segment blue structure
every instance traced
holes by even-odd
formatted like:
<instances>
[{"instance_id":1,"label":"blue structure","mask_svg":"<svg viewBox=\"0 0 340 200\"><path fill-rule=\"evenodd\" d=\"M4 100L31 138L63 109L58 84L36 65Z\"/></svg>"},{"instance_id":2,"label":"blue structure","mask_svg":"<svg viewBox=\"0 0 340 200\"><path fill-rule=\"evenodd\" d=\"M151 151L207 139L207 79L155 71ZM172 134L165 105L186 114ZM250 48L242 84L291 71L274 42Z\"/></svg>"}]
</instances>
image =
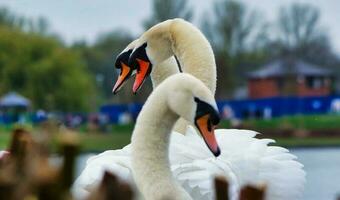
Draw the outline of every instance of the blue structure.
<instances>
[{"instance_id":1,"label":"blue structure","mask_svg":"<svg viewBox=\"0 0 340 200\"><path fill-rule=\"evenodd\" d=\"M143 104L137 103L133 103L135 104L115 104L105 105L100 108L100 113L108 116L110 124L111 123L118 123L120 115L124 113L130 113L134 121L137 118L138 114L142 108Z\"/></svg>"},{"instance_id":2,"label":"blue structure","mask_svg":"<svg viewBox=\"0 0 340 200\"><path fill-rule=\"evenodd\" d=\"M302 114L324 114L330 112L331 106L332 101L340 98L340 96L322 96L318 97L279 97L267 98L252 100L236 100L224 101L218 102L218 107L221 112L225 106L229 106L233 110L235 117L240 119L253 118L263 118L265 109L270 110L272 117L278 117L291 115Z\"/></svg>"},{"instance_id":3,"label":"blue structure","mask_svg":"<svg viewBox=\"0 0 340 200\"><path fill-rule=\"evenodd\" d=\"M20 95L15 92L11 92L1 97L0 102L0 106L3 107L22 107L26 108L30 106L30 101L26 98Z\"/></svg>"},{"instance_id":4,"label":"blue structure","mask_svg":"<svg viewBox=\"0 0 340 200\"><path fill-rule=\"evenodd\" d=\"M236 100L218 101L219 111L222 113L225 107L229 107L233 112L235 117L239 119L256 118L263 118L265 114L265 110L270 110L271 117L277 117L293 115L300 114L324 114L329 113L331 109L331 105L332 101L336 99L340 99L340 96L321 96L317 97L278 97L258 99L252 100L248 99L244 100ZM120 115L127 112L131 114L134 120L136 119L143 105L141 104L119 104L115 105L105 105L100 108L100 113L107 115L110 123L118 123Z\"/></svg>"}]
</instances>

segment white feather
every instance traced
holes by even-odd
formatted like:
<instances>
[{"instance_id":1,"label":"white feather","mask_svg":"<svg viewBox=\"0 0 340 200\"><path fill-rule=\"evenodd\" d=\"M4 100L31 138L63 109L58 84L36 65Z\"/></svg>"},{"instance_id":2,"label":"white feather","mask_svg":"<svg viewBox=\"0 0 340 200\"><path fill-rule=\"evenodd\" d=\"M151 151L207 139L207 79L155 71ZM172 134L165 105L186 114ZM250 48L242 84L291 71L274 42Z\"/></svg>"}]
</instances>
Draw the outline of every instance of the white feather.
<instances>
[{"instance_id":1,"label":"white feather","mask_svg":"<svg viewBox=\"0 0 340 200\"><path fill-rule=\"evenodd\" d=\"M305 173L303 169L303 165L296 161L296 156L290 154L286 148L268 145L275 141L267 139L259 139L255 138L257 133L253 131L230 129L217 129L216 134L217 140L221 149L221 154L217 159L212 155L193 127L189 127L185 136L174 131L171 135L170 150L170 158L172 173L177 180L182 186L195 200L204 199L214 199L214 195L213 178L217 175L222 175L226 177L231 185L230 189L231 199L237 199L240 188L247 184L264 184L267 186L266 199L271 200L288 200L300 199L303 193L305 178ZM124 180L132 184L130 156L130 144L123 149L106 151L89 159L84 170L75 182L73 190L76 196L81 199L85 197L100 181L105 170L111 171Z\"/></svg>"}]
</instances>

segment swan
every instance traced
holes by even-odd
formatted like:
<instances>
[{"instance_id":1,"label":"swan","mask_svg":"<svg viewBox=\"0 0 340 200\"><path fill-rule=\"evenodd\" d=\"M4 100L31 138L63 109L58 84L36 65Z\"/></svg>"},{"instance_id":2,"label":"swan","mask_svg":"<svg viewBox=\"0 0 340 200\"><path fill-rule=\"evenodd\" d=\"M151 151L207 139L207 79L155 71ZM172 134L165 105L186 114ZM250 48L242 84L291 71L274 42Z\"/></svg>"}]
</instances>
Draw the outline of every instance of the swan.
<instances>
[{"instance_id":1,"label":"swan","mask_svg":"<svg viewBox=\"0 0 340 200\"><path fill-rule=\"evenodd\" d=\"M238 193L241 187L250 183L267 185L267 199L299 199L302 193L305 174L300 163L294 160L297 158L282 147L268 146L273 140L255 138L256 132L243 130L215 130L216 140L199 137L194 129L199 123L189 127L188 135L183 135L174 131L170 133L172 126L179 116L183 117L192 123L195 114L200 113L204 116L207 110L211 117L215 116L213 122L218 123L217 107L212 94L203 83L189 74L179 73L168 78L154 90L145 104L138 118L133 134L131 144L119 150L107 151L89 159L85 168L76 181L73 192L79 197L85 197L99 183L104 171L108 170L118 175L124 180L136 185L146 199L159 198L153 195L169 195L183 199L207 200L214 199L213 186L213 177L217 175L225 175L231 184L230 193L230 199L238 199ZM219 153L216 141L217 140L221 148ZM199 132L207 129L198 127ZM204 147L207 143L209 148ZM219 158L214 157L220 154Z\"/></svg>"}]
</instances>

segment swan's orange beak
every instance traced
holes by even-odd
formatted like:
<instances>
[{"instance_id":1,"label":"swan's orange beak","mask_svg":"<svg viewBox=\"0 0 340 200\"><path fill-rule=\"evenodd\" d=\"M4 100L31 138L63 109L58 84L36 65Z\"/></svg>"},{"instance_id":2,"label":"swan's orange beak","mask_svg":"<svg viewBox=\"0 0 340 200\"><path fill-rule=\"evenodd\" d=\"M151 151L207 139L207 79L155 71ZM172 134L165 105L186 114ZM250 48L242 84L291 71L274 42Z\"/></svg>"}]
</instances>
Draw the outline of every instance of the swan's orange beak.
<instances>
[{"instance_id":1,"label":"swan's orange beak","mask_svg":"<svg viewBox=\"0 0 340 200\"><path fill-rule=\"evenodd\" d=\"M128 66L122 62L120 62L121 64L121 71L117 81L116 82L113 88L112 92L115 94L121 89L123 85L126 81L131 75L132 73L132 69Z\"/></svg>"},{"instance_id":2,"label":"swan's orange beak","mask_svg":"<svg viewBox=\"0 0 340 200\"><path fill-rule=\"evenodd\" d=\"M212 153L217 157L219 156L221 152L219 147L217 143L214 131L216 127L216 125L213 125L213 124L210 119L210 114L207 114L200 117L195 120L195 124L199 130L205 142Z\"/></svg>"},{"instance_id":3,"label":"swan's orange beak","mask_svg":"<svg viewBox=\"0 0 340 200\"><path fill-rule=\"evenodd\" d=\"M143 59L136 58L136 60L138 63L139 68L138 68L134 84L133 85L133 93L137 93L137 92L144 82L148 76L151 72L151 63L147 61L141 60Z\"/></svg>"}]
</instances>

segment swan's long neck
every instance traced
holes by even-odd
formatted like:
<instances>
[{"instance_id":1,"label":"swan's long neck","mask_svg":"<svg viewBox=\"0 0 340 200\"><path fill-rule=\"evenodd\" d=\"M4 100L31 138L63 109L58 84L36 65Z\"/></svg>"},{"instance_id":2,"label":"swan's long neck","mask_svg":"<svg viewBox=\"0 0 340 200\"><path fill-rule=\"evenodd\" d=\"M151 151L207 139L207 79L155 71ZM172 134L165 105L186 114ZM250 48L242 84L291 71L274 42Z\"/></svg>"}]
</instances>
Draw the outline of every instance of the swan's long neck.
<instances>
[{"instance_id":1,"label":"swan's long neck","mask_svg":"<svg viewBox=\"0 0 340 200\"><path fill-rule=\"evenodd\" d=\"M194 76L201 80L214 94L216 90L216 65L214 56L212 48L210 44L203 34L193 25L183 20L178 19L174 19L170 29L171 35L172 45L173 51L178 58L184 72L189 73Z\"/></svg>"},{"instance_id":2,"label":"swan's long neck","mask_svg":"<svg viewBox=\"0 0 340 200\"><path fill-rule=\"evenodd\" d=\"M132 170L134 178L138 188L145 198L149 200L170 199L192 199L185 191L173 178L170 168L168 152L170 135L171 130L178 117L166 107L164 98L151 95L140 113L136 123L132 138Z\"/></svg>"},{"instance_id":3,"label":"swan's long neck","mask_svg":"<svg viewBox=\"0 0 340 200\"><path fill-rule=\"evenodd\" d=\"M154 89L162 82L168 77L175 74L179 72L179 70L175 59L173 56L169 58L156 66L154 66L152 71L151 73L151 77L153 88Z\"/></svg>"},{"instance_id":4,"label":"swan's long neck","mask_svg":"<svg viewBox=\"0 0 340 200\"><path fill-rule=\"evenodd\" d=\"M154 89L162 82L168 77L177 73L179 73L179 68L178 68L176 60L174 56L171 56L171 57L156 66L153 67L153 69L151 73L151 77L153 88ZM184 134L186 133L187 126L191 123L188 122L182 118L181 118L179 119L178 119L173 129L175 131Z\"/></svg>"}]
</instances>

